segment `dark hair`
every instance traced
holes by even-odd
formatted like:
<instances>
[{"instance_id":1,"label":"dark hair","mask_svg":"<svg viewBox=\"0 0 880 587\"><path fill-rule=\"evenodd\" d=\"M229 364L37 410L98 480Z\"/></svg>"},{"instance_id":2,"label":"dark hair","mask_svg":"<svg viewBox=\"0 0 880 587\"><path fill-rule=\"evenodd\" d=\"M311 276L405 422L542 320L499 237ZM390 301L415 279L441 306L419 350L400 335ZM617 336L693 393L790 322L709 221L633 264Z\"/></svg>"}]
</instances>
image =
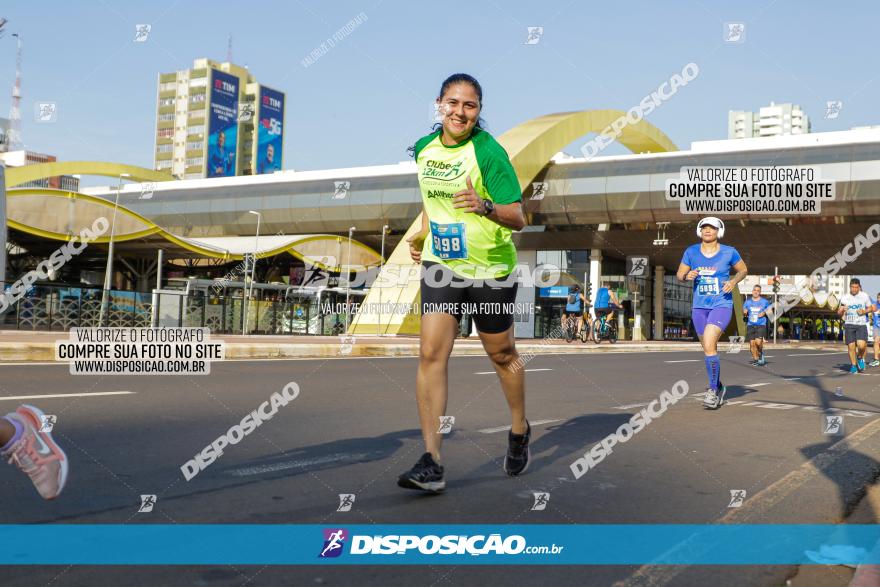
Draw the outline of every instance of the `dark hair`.
<instances>
[{"instance_id":1,"label":"dark hair","mask_svg":"<svg viewBox=\"0 0 880 587\"><path fill-rule=\"evenodd\" d=\"M438 97L441 99L452 85L460 83L466 83L471 85L478 96L481 109L483 102L483 97L482 86L475 77L465 73L455 73L446 78L441 85L440 91ZM485 120L481 116L476 120L475 128L485 130L486 126ZM415 152L415 145L411 145L406 149L409 156L413 157ZM435 132L443 127L439 122L432 125L431 132Z\"/></svg>"},{"instance_id":2,"label":"dark hair","mask_svg":"<svg viewBox=\"0 0 880 587\"><path fill-rule=\"evenodd\" d=\"M852 278L850 283L852 284L861 285L860 280L857 278Z\"/></svg>"}]
</instances>

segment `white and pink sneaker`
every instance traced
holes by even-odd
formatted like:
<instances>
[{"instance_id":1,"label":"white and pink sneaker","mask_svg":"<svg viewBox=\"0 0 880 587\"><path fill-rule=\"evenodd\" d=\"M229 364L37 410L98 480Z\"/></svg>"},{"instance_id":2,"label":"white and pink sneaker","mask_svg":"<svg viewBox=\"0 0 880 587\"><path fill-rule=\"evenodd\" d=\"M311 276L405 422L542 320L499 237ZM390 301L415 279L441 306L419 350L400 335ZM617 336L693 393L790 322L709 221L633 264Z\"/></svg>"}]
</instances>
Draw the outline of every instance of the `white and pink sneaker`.
<instances>
[{"instance_id":1,"label":"white and pink sneaker","mask_svg":"<svg viewBox=\"0 0 880 587\"><path fill-rule=\"evenodd\" d=\"M21 438L6 450L1 452L2 458L7 459L9 464L14 464L29 477L42 497L48 500L56 498L62 491L66 483L68 472L68 461L64 452L54 441L50 431L43 431L44 413L35 407L26 404L19 407L15 413L8 414L6 418L15 420L24 428Z\"/></svg>"}]
</instances>

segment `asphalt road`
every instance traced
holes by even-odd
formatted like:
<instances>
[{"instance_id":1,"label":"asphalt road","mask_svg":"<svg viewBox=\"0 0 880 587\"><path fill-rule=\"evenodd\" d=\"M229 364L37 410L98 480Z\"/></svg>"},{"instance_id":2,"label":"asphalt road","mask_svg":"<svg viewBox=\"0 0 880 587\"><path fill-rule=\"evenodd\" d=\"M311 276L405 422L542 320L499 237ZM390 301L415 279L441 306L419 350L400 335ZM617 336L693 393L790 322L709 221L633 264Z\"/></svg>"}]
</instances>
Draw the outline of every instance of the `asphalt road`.
<instances>
[{"instance_id":1,"label":"asphalt road","mask_svg":"<svg viewBox=\"0 0 880 587\"><path fill-rule=\"evenodd\" d=\"M702 355L694 352L535 356L527 365L528 415L533 425L532 464L526 476L511 479L501 471L509 415L497 380L484 356L451 359L449 413L456 418L444 447L448 491L438 497L398 489L395 476L416 462L422 451L414 394L415 358L254 361L213 363L211 376L70 376L65 365L0 366L0 410L16 407L14 396L63 396L23 399L58 417L54 437L66 450L72 466L68 486L60 500L43 503L27 479L10 468L1 475L0 523L307 523L314 524L479 523L512 524L573 523L832 523L840 520L880 469L880 419L880 368L852 376L838 369L846 354L777 349L763 368L747 366L748 353L721 355L729 403L716 412L702 409L699 396L706 384ZM678 585L782 585L792 567L384 567L228 567L8 567L0 570L4 585L351 585L517 585L553 582L559 585L663 584ZM691 393L578 480L573 477L569 464L665 390L683 378ZM290 381L300 385L300 396L191 480L185 480L179 467ZM825 414L842 415L846 436L823 435ZM159 496L153 513L137 513L142 493ZM357 495L351 512L337 512L340 492ZM532 511L535 492L550 492L549 506L544 511ZM731 490L746 490L742 507L730 508Z\"/></svg>"}]
</instances>

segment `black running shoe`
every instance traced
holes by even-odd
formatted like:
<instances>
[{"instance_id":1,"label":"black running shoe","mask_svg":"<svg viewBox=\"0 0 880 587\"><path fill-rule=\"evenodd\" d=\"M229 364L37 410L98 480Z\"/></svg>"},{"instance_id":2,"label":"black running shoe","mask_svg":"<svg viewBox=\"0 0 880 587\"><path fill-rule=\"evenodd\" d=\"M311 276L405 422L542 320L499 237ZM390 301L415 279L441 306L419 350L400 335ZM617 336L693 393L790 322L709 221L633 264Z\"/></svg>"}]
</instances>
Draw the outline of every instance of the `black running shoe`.
<instances>
[{"instance_id":1,"label":"black running shoe","mask_svg":"<svg viewBox=\"0 0 880 587\"><path fill-rule=\"evenodd\" d=\"M505 458L503 467L505 472L510 476L516 476L525 472L528 467L530 459L530 454L529 445L531 432L529 423L527 421L527 429L524 435L515 434L510 431L508 437L508 450Z\"/></svg>"},{"instance_id":2,"label":"black running shoe","mask_svg":"<svg viewBox=\"0 0 880 587\"><path fill-rule=\"evenodd\" d=\"M398 479L398 486L405 488L422 490L437 493L441 492L445 489L444 468L437 464L430 453L426 451L412 469L400 475Z\"/></svg>"}]
</instances>

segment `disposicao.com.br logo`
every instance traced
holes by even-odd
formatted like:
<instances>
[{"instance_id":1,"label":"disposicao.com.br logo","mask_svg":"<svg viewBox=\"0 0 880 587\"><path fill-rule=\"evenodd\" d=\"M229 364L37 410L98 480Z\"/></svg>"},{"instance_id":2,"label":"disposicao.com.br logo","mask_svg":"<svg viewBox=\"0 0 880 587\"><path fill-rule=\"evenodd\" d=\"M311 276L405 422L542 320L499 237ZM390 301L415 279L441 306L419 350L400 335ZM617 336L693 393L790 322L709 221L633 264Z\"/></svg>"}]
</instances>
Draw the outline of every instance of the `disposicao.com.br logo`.
<instances>
[{"instance_id":1,"label":"disposicao.com.br logo","mask_svg":"<svg viewBox=\"0 0 880 587\"><path fill-rule=\"evenodd\" d=\"M472 556L491 555L509 555L560 554L565 546L552 545L528 546L524 536L515 534L504 537L496 532L488 535L481 534L471 535L408 535L404 534L372 535L351 535L349 555L468 555ZM319 558L339 557L344 550L344 545L349 536L346 530L338 528L323 529L323 545Z\"/></svg>"}]
</instances>

